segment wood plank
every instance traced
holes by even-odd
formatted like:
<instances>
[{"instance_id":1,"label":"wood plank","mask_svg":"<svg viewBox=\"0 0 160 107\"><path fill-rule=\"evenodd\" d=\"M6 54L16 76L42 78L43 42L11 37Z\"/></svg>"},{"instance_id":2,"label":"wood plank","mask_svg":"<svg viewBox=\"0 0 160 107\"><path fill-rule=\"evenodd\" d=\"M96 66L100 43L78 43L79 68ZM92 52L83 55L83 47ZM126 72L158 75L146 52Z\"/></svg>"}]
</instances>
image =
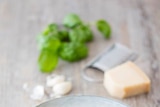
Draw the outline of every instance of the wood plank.
<instances>
[{"instance_id":1,"label":"wood plank","mask_svg":"<svg viewBox=\"0 0 160 107\"><path fill-rule=\"evenodd\" d=\"M138 97L138 96L135 98L136 102L136 104L132 106L138 107L136 106L153 107L158 107L159 105L157 100L159 100L160 99L158 94L159 85L158 87L159 81L159 79L154 77L156 76L155 75L159 74L160 71L158 69L157 62L159 62L155 53L154 46L155 41L153 40L155 36L158 39L155 35L156 31L152 32L153 22L149 19L153 16L151 15L150 15L146 9L147 8L149 8L149 6L146 6L145 1L134 1L131 3L133 8L132 11L135 11L129 14L129 22L128 20L129 26L130 29L129 29L131 40L132 47L134 47L134 49L138 51L141 56L137 62L140 66L148 75L151 78L152 84L151 92L147 95L142 96ZM156 70L153 69L153 65L156 66ZM155 46L158 48L158 45ZM156 72L157 74L154 73ZM156 93L155 95L153 94ZM146 103L141 103L144 102ZM135 28L137 29L134 29Z\"/></svg>"}]
</instances>

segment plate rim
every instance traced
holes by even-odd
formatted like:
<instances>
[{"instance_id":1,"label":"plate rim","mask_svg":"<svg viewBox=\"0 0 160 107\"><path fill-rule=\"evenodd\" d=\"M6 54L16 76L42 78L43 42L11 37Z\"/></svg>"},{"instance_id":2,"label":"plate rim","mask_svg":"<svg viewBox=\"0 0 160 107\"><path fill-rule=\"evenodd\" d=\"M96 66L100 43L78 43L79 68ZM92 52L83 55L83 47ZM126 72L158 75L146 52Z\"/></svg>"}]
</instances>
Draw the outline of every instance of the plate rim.
<instances>
[{"instance_id":1,"label":"plate rim","mask_svg":"<svg viewBox=\"0 0 160 107\"><path fill-rule=\"evenodd\" d=\"M35 107L39 107L44 104L47 103L51 102L52 101L64 98L75 97L84 97L82 96L86 97L90 97L101 98L105 100L108 100L112 102L112 101L118 103L127 107L131 107L129 105L122 102L116 99L112 98L105 97L103 96L89 95L66 95L68 96L64 96L59 98L53 98L45 101L35 106Z\"/></svg>"}]
</instances>

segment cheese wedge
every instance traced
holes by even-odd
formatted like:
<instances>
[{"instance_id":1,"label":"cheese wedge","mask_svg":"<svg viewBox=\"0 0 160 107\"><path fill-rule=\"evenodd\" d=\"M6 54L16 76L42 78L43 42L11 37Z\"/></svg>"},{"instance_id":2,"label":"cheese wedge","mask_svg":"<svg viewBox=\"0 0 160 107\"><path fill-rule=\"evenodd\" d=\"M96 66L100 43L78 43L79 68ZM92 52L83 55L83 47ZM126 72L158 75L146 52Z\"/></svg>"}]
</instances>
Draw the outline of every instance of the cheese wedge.
<instances>
[{"instance_id":1,"label":"cheese wedge","mask_svg":"<svg viewBox=\"0 0 160 107\"><path fill-rule=\"evenodd\" d=\"M136 95L143 93L149 92L150 88L150 81L149 79L141 69L132 62L127 62L110 70L105 72L104 81L104 85L107 90L111 96L118 98L124 98Z\"/></svg>"}]
</instances>

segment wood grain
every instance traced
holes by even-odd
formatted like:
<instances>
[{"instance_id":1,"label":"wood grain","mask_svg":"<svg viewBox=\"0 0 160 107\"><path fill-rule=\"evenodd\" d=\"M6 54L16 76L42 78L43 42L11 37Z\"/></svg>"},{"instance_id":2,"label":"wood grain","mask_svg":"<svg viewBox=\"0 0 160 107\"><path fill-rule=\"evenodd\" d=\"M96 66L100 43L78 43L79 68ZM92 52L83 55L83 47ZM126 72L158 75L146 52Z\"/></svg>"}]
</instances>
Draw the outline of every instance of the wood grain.
<instances>
[{"instance_id":1,"label":"wood grain","mask_svg":"<svg viewBox=\"0 0 160 107\"><path fill-rule=\"evenodd\" d=\"M88 44L90 50L90 54L88 58L79 62L71 64L66 62L60 61L59 65L55 72L57 73L66 75L69 78L73 80L73 85L74 87L70 95L76 94L91 95L95 95L107 97L111 97L107 93L102 84L91 83L84 80L83 79L80 74L80 70L84 67L86 63L99 53L105 48L114 42L118 42L126 45L139 53L140 57L136 62L146 73L151 79L152 83L151 93L142 95L129 98L121 101L128 104L132 107L159 107L160 103L160 49L160 10L160 0L91 0L0 0L0 69L0 107L31 107L39 103L31 100L22 88L23 83L28 82L32 86L39 84L44 85L47 74L40 73L38 69L36 64L37 60L38 52L36 45L36 36L48 23L53 22L61 23L65 15L71 12L77 13L81 16L84 21L89 22L93 22L98 19L103 18L107 20L111 24L112 28L112 39L108 41L103 38L93 27L95 37L94 42Z\"/></svg>"}]
</instances>

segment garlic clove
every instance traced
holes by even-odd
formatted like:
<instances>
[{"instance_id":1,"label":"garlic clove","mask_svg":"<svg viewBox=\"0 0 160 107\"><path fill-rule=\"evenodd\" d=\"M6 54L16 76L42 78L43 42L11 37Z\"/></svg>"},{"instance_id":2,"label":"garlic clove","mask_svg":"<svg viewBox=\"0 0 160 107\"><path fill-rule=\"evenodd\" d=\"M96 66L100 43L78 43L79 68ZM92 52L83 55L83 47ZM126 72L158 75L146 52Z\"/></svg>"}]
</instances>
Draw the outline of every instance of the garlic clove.
<instances>
[{"instance_id":1,"label":"garlic clove","mask_svg":"<svg viewBox=\"0 0 160 107\"><path fill-rule=\"evenodd\" d=\"M55 77L60 75L57 74L54 74L47 76L46 80L49 80L55 78Z\"/></svg>"},{"instance_id":2,"label":"garlic clove","mask_svg":"<svg viewBox=\"0 0 160 107\"><path fill-rule=\"evenodd\" d=\"M39 85L35 86L30 96L31 99L36 100L42 100L42 99L44 96L45 95L44 91L44 87L42 85Z\"/></svg>"},{"instance_id":3,"label":"garlic clove","mask_svg":"<svg viewBox=\"0 0 160 107\"><path fill-rule=\"evenodd\" d=\"M64 82L63 82L56 84L53 88L53 92L57 95L64 95L70 92L72 88L72 83L68 81Z\"/></svg>"},{"instance_id":4,"label":"garlic clove","mask_svg":"<svg viewBox=\"0 0 160 107\"><path fill-rule=\"evenodd\" d=\"M65 76L61 75L57 76L53 77L55 78L47 78L46 85L48 87L53 87L58 83L64 82L65 80Z\"/></svg>"}]
</instances>

